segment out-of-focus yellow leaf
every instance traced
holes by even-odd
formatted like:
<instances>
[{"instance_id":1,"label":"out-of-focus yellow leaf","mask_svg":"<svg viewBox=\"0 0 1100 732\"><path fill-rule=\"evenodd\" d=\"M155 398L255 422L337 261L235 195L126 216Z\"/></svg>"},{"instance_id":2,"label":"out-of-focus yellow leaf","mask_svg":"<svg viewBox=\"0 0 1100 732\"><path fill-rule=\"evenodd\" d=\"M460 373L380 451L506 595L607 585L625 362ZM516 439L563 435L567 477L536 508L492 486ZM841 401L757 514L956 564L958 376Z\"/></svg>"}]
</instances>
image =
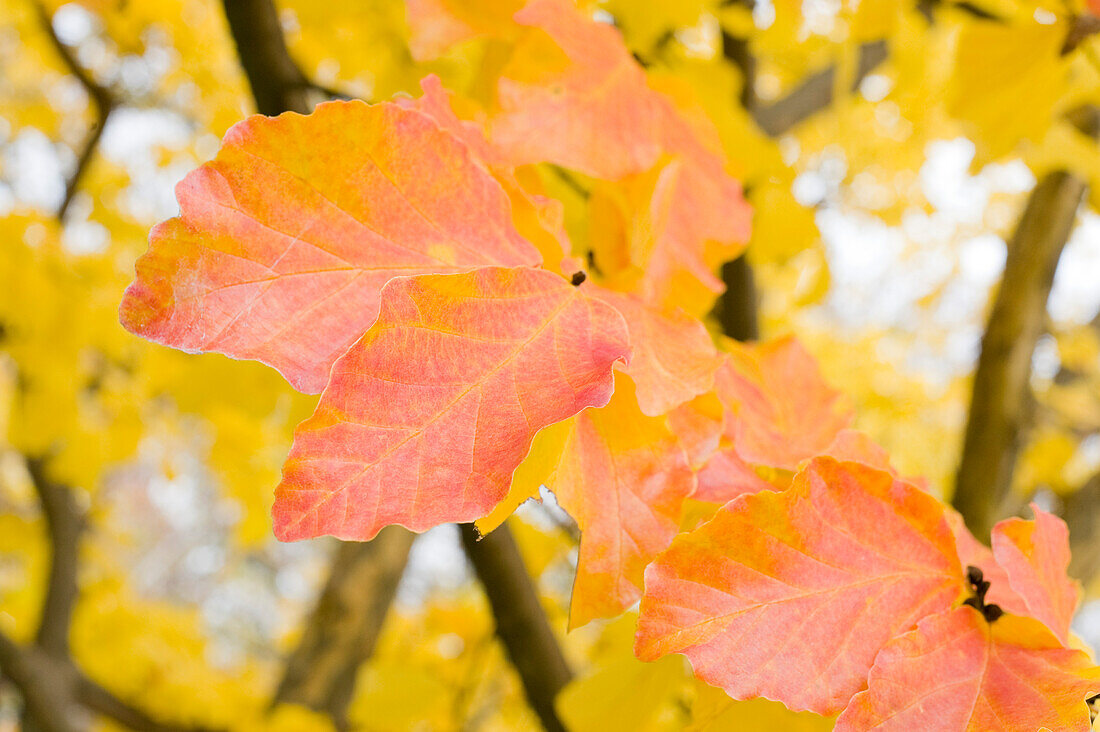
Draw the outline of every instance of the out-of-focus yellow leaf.
<instances>
[{"instance_id":1,"label":"out-of-focus yellow leaf","mask_svg":"<svg viewBox=\"0 0 1100 732\"><path fill-rule=\"evenodd\" d=\"M1018 25L975 21L966 24L959 34L948 103L949 112L967 124L978 147L977 165L996 159L1013 151L1022 139L1040 140L1052 122L1055 106L1065 86L1067 62L1059 52L1068 30L1064 22L1042 25L1035 21Z\"/></svg>"},{"instance_id":2,"label":"out-of-focus yellow leaf","mask_svg":"<svg viewBox=\"0 0 1100 732\"><path fill-rule=\"evenodd\" d=\"M789 710L781 703L762 698L749 701L734 701L722 690L699 681L694 681L696 695L692 710L692 722L687 732L772 732L826 732L833 729L833 720L806 712L796 713Z\"/></svg>"}]
</instances>

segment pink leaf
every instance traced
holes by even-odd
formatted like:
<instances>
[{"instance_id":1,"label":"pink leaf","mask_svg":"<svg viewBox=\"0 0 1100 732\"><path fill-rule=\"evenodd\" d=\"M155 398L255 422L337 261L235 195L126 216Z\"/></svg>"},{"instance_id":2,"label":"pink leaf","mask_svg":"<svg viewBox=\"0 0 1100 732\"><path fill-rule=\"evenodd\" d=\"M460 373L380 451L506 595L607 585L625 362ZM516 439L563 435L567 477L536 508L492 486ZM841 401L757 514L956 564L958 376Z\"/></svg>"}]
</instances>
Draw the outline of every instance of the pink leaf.
<instances>
[{"instance_id":1,"label":"pink leaf","mask_svg":"<svg viewBox=\"0 0 1100 732\"><path fill-rule=\"evenodd\" d=\"M128 289L119 314L130 331L154 341L189 351L215 351L237 358L259 360L276 368L299 390L318 393L326 383L331 365L376 319L380 288L395 275L454 272L487 265L536 265L542 261L537 250L513 229L509 201L499 184L473 159L467 147L422 114L390 104L367 105L358 101L321 104L312 115L285 114L276 118L252 117L229 130L217 158L188 175L176 190L182 213L152 230L149 252L137 262L137 279Z\"/></svg>"},{"instance_id":2,"label":"pink leaf","mask_svg":"<svg viewBox=\"0 0 1100 732\"><path fill-rule=\"evenodd\" d=\"M298 427L274 506L275 532L280 539L293 540L328 534L355 540L369 540L384 525L397 523L417 531L445 522L471 521L486 515L508 492L512 473L527 453L536 432L587 407L607 404L613 389L612 364L628 355L625 323L614 309L590 298L558 276L544 270L487 268L468 273L394 279L383 291L379 320L333 367L332 376L314 415Z\"/></svg>"},{"instance_id":3,"label":"pink leaf","mask_svg":"<svg viewBox=\"0 0 1100 732\"><path fill-rule=\"evenodd\" d=\"M672 540L678 531L683 500L694 490L695 482L685 450L662 418L646 416L640 411L630 379L620 374L616 380L616 393L606 408L586 410L577 416L554 479L549 484L564 509L577 521L582 533L570 612L569 627L578 627L593 619L616 615L640 599L644 569Z\"/></svg>"},{"instance_id":4,"label":"pink leaf","mask_svg":"<svg viewBox=\"0 0 1100 732\"><path fill-rule=\"evenodd\" d=\"M1023 609L1004 608L1029 615L1046 624L1063 643L1068 643L1070 625L1078 603L1079 587L1067 574L1070 558L1068 528L1061 519L1031 504L1036 519L1029 521L1018 518L1012 518L999 522L992 531L992 552L997 562L1004 570L1011 588L1019 598Z\"/></svg>"},{"instance_id":5,"label":"pink leaf","mask_svg":"<svg viewBox=\"0 0 1100 732\"><path fill-rule=\"evenodd\" d=\"M871 671L868 688L856 695L836 723L837 732L940 730L947 732L1035 732L1040 728L1062 732L1087 732L1092 727L1086 699L1100 690L1100 674L1083 652L1062 647L1045 626L1030 618L1007 615L989 624L976 609L962 607L921 620L916 629L893 640L881 651Z\"/></svg>"},{"instance_id":6,"label":"pink leaf","mask_svg":"<svg viewBox=\"0 0 1100 732\"><path fill-rule=\"evenodd\" d=\"M711 389L714 382L714 373L722 362L710 336L700 321L676 309L665 309L648 305L636 296L593 286L589 291L592 296L613 306L623 315L628 328L633 352L630 364L624 367L637 386L638 404L645 415L654 416L665 414L675 407Z\"/></svg>"},{"instance_id":7,"label":"pink leaf","mask_svg":"<svg viewBox=\"0 0 1100 732\"><path fill-rule=\"evenodd\" d=\"M942 504L919 489L865 465L818 458L797 474L790 489L742 496L723 507L711 521L681 536L647 569L634 652L645 661L681 652L691 660L696 676L741 700L763 695L795 709L830 715L840 711L863 685L876 654L888 640L913 627L920 618L946 609L964 593L963 576Z\"/></svg>"}]
</instances>

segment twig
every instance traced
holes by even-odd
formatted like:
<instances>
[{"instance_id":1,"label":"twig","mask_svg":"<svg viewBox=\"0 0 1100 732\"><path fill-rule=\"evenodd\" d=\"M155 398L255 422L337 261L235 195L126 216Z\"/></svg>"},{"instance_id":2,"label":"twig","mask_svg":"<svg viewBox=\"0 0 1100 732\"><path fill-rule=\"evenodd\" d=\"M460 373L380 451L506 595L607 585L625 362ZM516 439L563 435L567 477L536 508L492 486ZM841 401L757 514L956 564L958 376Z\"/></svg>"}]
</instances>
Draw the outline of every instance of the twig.
<instances>
[{"instance_id":1,"label":"twig","mask_svg":"<svg viewBox=\"0 0 1100 732\"><path fill-rule=\"evenodd\" d=\"M723 264L720 276L726 288L718 298L713 310L713 314L722 330L728 336L739 341L753 341L759 339L758 308L758 298L753 270L745 252L739 257ZM759 99L755 92L757 63L749 48L748 39L736 37L723 30L722 37L722 49L724 57L741 71L742 87L738 102L754 117L759 114Z\"/></svg>"},{"instance_id":2,"label":"twig","mask_svg":"<svg viewBox=\"0 0 1100 732\"><path fill-rule=\"evenodd\" d=\"M953 502L976 537L987 539L1009 491L1024 428L1029 417L1031 360L1037 342L1045 327L1047 302L1059 258L1073 228L1076 214L1087 188L1086 181L1064 170L1046 174L1032 192L1009 246L1005 269L982 341ZM1084 131L1096 135L1097 117L1095 108L1076 113L1071 119Z\"/></svg>"},{"instance_id":3,"label":"twig","mask_svg":"<svg viewBox=\"0 0 1100 732\"><path fill-rule=\"evenodd\" d=\"M89 72L79 64L71 49L61 41L53 27L51 15L43 4L35 1L34 5L42 26L53 47L68 70L78 81L88 95L95 108L95 119L88 131L82 144L74 169L66 180L64 195L56 213L58 219L63 220L95 154L104 130L116 105L116 100L110 90L96 82Z\"/></svg>"},{"instance_id":4,"label":"twig","mask_svg":"<svg viewBox=\"0 0 1100 732\"><path fill-rule=\"evenodd\" d=\"M308 620L300 643L287 660L283 677L273 699L273 705L283 702L298 703L329 714L338 729L347 729L346 711L352 696L356 671L371 654L402 575L414 537L412 533L398 526L391 526L382 530L372 541L364 543L341 543L327 582Z\"/></svg>"},{"instance_id":5,"label":"twig","mask_svg":"<svg viewBox=\"0 0 1100 732\"><path fill-rule=\"evenodd\" d=\"M547 732L566 732L554 708L554 698L571 679L572 675L540 603L538 596L511 532L505 523L483 538L472 524L464 524L460 526L463 545L488 598L496 623L497 633L521 679L528 700Z\"/></svg>"}]
</instances>

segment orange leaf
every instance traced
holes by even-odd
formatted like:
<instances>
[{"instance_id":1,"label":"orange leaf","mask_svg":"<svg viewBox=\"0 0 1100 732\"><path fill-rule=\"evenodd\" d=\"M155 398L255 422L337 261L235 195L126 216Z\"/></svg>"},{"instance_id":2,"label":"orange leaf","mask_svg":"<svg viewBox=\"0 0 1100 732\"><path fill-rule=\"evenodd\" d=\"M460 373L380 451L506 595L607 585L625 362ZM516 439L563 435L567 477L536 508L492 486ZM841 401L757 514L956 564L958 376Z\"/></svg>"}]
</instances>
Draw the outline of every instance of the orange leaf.
<instances>
[{"instance_id":1,"label":"orange leaf","mask_svg":"<svg viewBox=\"0 0 1100 732\"><path fill-rule=\"evenodd\" d=\"M649 231L652 238L652 252L645 262L638 263L644 268L642 291L649 300L662 303L681 303L685 309L694 314L704 313L712 307L714 297L725 290L725 285L714 274L721 263L736 258L742 251L750 236L752 209L742 196L741 184L724 172L721 160L697 146L697 157L679 155L668 162L659 175L648 210L648 225L633 230ZM672 117L675 113L670 110L666 114Z\"/></svg>"},{"instance_id":2,"label":"orange leaf","mask_svg":"<svg viewBox=\"0 0 1100 732\"><path fill-rule=\"evenodd\" d=\"M1036 519L1029 521L1018 518L1012 518L999 522L992 531L992 553L998 564L1003 568L1010 587L1019 598L1021 608L1009 606L1004 609L1032 616L1047 626L1062 643L1068 643L1070 624L1077 607L1079 596L1079 587L1067 574L1070 558L1068 528L1062 520L1031 504Z\"/></svg>"},{"instance_id":3,"label":"orange leaf","mask_svg":"<svg viewBox=\"0 0 1100 732\"><path fill-rule=\"evenodd\" d=\"M501 112L494 118L491 138L516 164L551 162L601 178L614 179L651 168L660 154L659 138L662 121L662 105L646 83L644 72L632 58L615 27L585 18L569 0L534 0L514 16L517 23L539 29L550 36L532 31L517 47L497 86Z\"/></svg>"},{"instance_id":4,"label":"orange leaf","mask_svg":"<svg viewBox=\"0 0 1100 732\"><path fill-rule=\"evenodd\" d=\"M677 309L666 309L648 305L636 296L592 286L588 294L613 306L625 317L633 350L631 362L623 369L637 385L638 404L645 415L659 416L709 390L713 387L715 371L722 362L710 336L701 322Z\"/></svg>"},{"instance_id":5,"label":"orange leaf","mask_svg":"<svg viewBox=\"0 0 1100 732\"><path fill-rule=\"evenodd\" d=\"M492 123L492 140L516 163L552 162L607 181L637 176L630 189L650 188L621 214L628 220L618 230L631 240L603 244L603 257L620 248L615 258L630 265L626 279L639 279L638 290L645 300L663 305L677 304L696 316L705 313L725 286L715 275L716 267L740 253L750 234L751 208L744 200L740 183L726 173L717 133L710 124L688 122L669 98L650 87L645 75L614 28L585 16L567 0L534 0L515 16L516 21L544 32L532 32L517 47L497 86L500 109ZM657 176L645 174L660 163Z\"/></svg>"},{"instance_id":6,"label":"orange leaf","mask_svg":"<svg viewBox=\"0 0 1100 732\"><path fill-rule=\"evenodd\" d=\"M406 13L409 26L409 49L414 60L425 61L439 57L454 44L479 36L507 32L509 26L515 27L510 17L523 5L522 0L482 0L476 4L457 0L406 0Z\"/></svg>"},{"instance_id":7,"label":"orange leaf","mask_svg":"<svg viewBox=\"0 0 1100 732\"><path fill-rule=\"evenodd\" d=\"M923 730L1034 732L1041 728L1063 732L1086 732L1092 727L1086 699L1100 690L1100 669L1093 667L1085 653L1064 648L1044 625L1030 618L1007 615L990 624L977 611L967 606L921 620L916 629L893 640L881 651L871 671L868 688L856 695L835 726L838 732L874 730L905 732Z\"/></svg>"},{"instance_id":8,"label":"orange leaf","mask_svg":"<svg viewBox=\"0 0 1100 732\"><path fill-rule=\"evenodd\" d=\"M891 467L889 454L866 434L857 430L849 429L842 429L837 435L830 446L825 450L825 454L838 460L845 461L860 462L896 475L896 471Z\"/></svg>"},{"instance_id":9,"label":"orange leaf","mask_svg":"<svg viewBox=\"0 0 1100 732\"><path fill-rule=\"evenodd\" d=\"M420 113L389 104L369 106L360 102L333 102L318 106L312 115L285 114L275 118L254 116L230 129L216 158L188 175L176 190L182 215L153 229L149 251L137 262L137 277L121 303L121 320L129 330L157 342L191 351L216 351L233 357L258 360L277 368L296 388L312 393L322 390L332 364L376 319L381 287L394 276L433 272L454 272L487 265L536 265L542 261L537 250L513 229L508 197L460 141Z\"/></svg>"},{"instance_id":10,"label":"orange leaf","mask_svg":"<svg viewBox=\"0 0 1100 732\"><path fill-rule=\"evenodd\" d=\"M698 471L717 450L724 422L722 405L713 392L709 392L677 407L668 413L669 426L686 448L692 468Z\"/></svg>"},{"instance_id":11,"label":"orange leaf","mask_svg":"<svg viewBox=\"0 0 1100 732\"><path fill-rule=\"evenodd\" d=\"M769 482L756 473L752 466L741 460L734 448L728 447L715 453L698 472L698 487L693 499L718 504L723 504L740 496L767 490L782 490L786 485Z\"/></svg>"},{"instance_id":12,"label":"orange leaf","mask_svg":"<svg viewBox=\"0 0 1100 732\"><path fill-rule=\"evenodd\" d=\"M417 531L445 522L471 521L486 515L506 496L513 473L529 450L535 433L588 407L605 405L613 392L612 364L628 355L625 323L616 311L546 270L486 268L458 275L431 275L395 279L384 288L379 319L336 364L314 416L298 426L273 509L276 536L287 541L327 534L360 541L372 538L382 526L397 523Z\"/></svg>"},{"instance_id":13,"label":"orange leaf","mask_svg":"<svg viewBox=\"0 0 1100 732\"><path fill-rule=\"evenodd\" d=\"M576 520L582 534L570 613L570 628L578 627L593 619L617 615L640 598L644 567L666 547L677 533L683 501L694 489L694 479L685 450L664 419L646 416L640 411L631 379L621 374L617 376L615 394L606 408L585 410L577 417L551 486L562 507Z\"/></svg>"},{"instance_id":14,"label":"orange leaf","mask_svg":"<svg viewBox=\"0 0 1100 732\"><path fill-rule=\"evenodd\" d=\"M851 412L840 405L840 394L829 387L822 377L812 356L792 336L757 345L730 344L730 361L716 374L716 386L719 396L728 407L726 432L740 458L749 463L795 470L802 461L826 452L839 433L851 420Z\"/></svg>"},{"instance_id":15,"label":"orange leaf","mask_svg":"<svg viewBox=\"0 0 1100 732\"><path fill-rule=\"evenodd\" d=\"M964 591L963 576L942 504L922 490L863 464L817 458L797 474L790 489L742 496L720 509L711 521L681 536L647 569L634 652L645 661L681 652L691 660L696 676L741 700L763 695L793 708L829 715L839 712L864 684L877 652L885 643L931 613L946 610Z\"/></svg>"},{"instance_id":16,"label":"orange leaf","mask_svg":"<svg viewBox=\"0 0 1100 732\"><path fill-rule=\"evenodd\" d=\"M482 127L477 123L459 118L453 108L447 92L438 76L430 75L421 80L422 96L415 100L397 100L398 104L420 111L430 117L441 127L468 145L476 157L486 166L501 185L512 203L512 218L520 233L535 245L548 265L555 266L569 253L570 245L563 224L563 206L560 201L542 195L525 187L517 176L515 168L508 162L502 153L490 144Z\"/></svg>"}]
</instances>

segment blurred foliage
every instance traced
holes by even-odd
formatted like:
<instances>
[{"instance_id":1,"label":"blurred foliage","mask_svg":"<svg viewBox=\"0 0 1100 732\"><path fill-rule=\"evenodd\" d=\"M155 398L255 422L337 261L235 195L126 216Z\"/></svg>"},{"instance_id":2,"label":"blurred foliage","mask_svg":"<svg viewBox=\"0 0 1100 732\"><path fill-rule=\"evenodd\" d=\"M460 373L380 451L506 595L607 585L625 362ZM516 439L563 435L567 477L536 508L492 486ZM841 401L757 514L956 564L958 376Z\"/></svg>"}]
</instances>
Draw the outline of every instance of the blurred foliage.
<instances>
[{"instance_id":1,"label":"blurred foliage","mask_svg":"<svg viewBox=\"0 0 1100 732\"><path fill-rule=\"evenodd\" d=\"M47 4L55 32L80 65L119 102L63 223L53 215L95 116L93 102L59 57L31 1L0 0L0 466L0 630L22 641L34 634L49 552L25 460L43 459L49 477L76 490L92 521L81 555L81 591L72 631L73 655L92 678L161 719L246 730L328 730L328 719L298 708L265 709L319 581L330 545L279 546L271 539L268 507L294 426L313 406L264 366L182 354L131 337L116 322L117 303L151 224L174 213L171 185L215 152L219 136L250 111L250 99L219 4L210 0L89 0ZM589 5L598 18L615 23L656 86L711 120L757 214L748 256L756 269L764 333L797 332L857 407L858 425L889 451L902 474L925 476L932 492L949 493L986 303L1020 205L1036 176L1064 167L1093 181L1091 207L1100 207L1100 150L1064 118L1082 104L1100 104L1100 35L1087 36L1066 52L1062 47L1085 8L1079 0L926 0L719 2L715 0L610 0ZM417 558L375 655L360 673L350 714L356 730L536 729L482 599L458 560L441 568ZM411 0L415 17L397 0L279 1L290 50L312 81L369 101L419 93L418 80L429 71L476 99L491 103L493 80L516 41L500 29L517 3ZM1093 321L1100 228L1094 209L1064 255L1084 271L1060 273L1055 295L1065 301L1035 359L1035 420L1016 477L1021 501L1039 491L1056 503L1100 469L1100 335ZM736 703L694 683L677 659L642 665L630 653L633 617L585 626L563 640L580 678L559 699L560 713L573 730L822 729L820 719L803 719L769 702ZM530 505L514 527L555 627L564 628L576 543L552 510ZM827 67L835 101L774 139L753 118ZM578 194L578 183L542 170L549 192L566 202L566 222L578 253L599 247L599 197ZM751 109L740 104L747 70L722 52L733 40L753 56ZM887 40L887 57L864 76L858 73L861 44ZM1093 292L1073 284L1092 272Z\"/></svg>"}]
</instances>

